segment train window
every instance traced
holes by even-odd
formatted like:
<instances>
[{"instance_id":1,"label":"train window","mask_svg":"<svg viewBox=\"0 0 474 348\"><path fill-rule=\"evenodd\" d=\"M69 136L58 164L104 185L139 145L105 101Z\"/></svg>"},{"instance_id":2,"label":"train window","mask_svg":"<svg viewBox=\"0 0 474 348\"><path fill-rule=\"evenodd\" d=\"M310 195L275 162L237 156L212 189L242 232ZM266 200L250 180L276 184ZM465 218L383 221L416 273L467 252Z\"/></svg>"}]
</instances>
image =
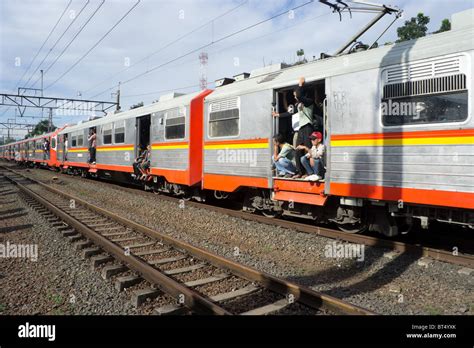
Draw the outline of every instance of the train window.
<instances>
[{"instance_id":1,"label":"train window","mask_svg":"<svg viewBox=\"0 0 474 348\"><path fill-rule=\"evenodd\" d=\"M72 136L71 145L71 147L77 147L77 138L76 136Z\"/></svg>"},{"instance_id":2,"label":"train window","mask_svg":"<svg viewBox=\"0 0 474 348\"><path fill-rule=\"evenodd\" d=\"M186 107L181 107L179 108L171 109L165 112L164 116L165 120L165 139L181 139L185 138L185 123Z\"/></svg>"},{"instance_id":3,"label":"train window","mask_svg":"<svg viewBox=\"0 0 474 348\"><path fill-rule=\"evenodd\" d=\"M383 97L381 105L382 123L385 126L398 126L420 124L431 124L455 122L461 122L466 120L468 116L468 93L466 89L466 78L464 74L455 75L401 83L391 84L384 86Z\"/></svg>"},{"instance_id":4,"label":"train window","mask_svg":"<svg viewBox=\"0 0 474 348\"><path fill-rule=\"evenodd\" d=\"M240 116L239 103L239 98L233 98L225 100L215 102L210 105L209 120L209 137L218 137L237 136L239 133Z\"/></svg>"},{"instance_id":5,"label":"train window","mask_svg":"<svg viewBox=\"0 0 474 348\"><path fill-rule=\"evenodd\" d=\"M51 148L55 149L56 147L56 138L52 137L51 144Z\"/></svg>"},{"instance_id":6,"label":"train window","mask_svg":"<svg viewBox=\"0 0 474 348\"><path fill-rule=\"evenodd\" d=\"M114 143L124 143L125 141L125 120L121 121L119 121L114 123Z\"/></svg>"},{"instance_id":7,"label":"train window","mask_svg":"<svg viewBox=\"0 0 474 348\"><path fill-rule=\"evenodd\" d=\"M111 123L103 126L103 144L111 144L112 142L112 123Z\"/></svg>"},{"instance_id":8,"label":"train window","mask_svg":"<svg viewBox=\"0 0 474 348\"><path fill-rule=\"evenodd\" d=\"M79 134L78 136L77 134L77 146L80 147L84 145L84 136L83 134Z\"/></svg>"}]
</instances>

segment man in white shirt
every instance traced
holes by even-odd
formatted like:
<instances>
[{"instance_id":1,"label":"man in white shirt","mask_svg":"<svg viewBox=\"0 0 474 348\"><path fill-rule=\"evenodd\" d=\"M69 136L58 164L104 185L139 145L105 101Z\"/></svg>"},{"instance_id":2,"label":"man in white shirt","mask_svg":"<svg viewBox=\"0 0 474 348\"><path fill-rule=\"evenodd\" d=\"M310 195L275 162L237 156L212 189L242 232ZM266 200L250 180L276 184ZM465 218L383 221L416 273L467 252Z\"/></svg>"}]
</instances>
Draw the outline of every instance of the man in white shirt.
<instances>
[{"instance_id":1,"label":"man in white shirt","mask_svg":"<svg viewBox=\"0 0 474 348\"><path fill-rule=\"evenodd\" d=\"M325 147L322 143L323 137L321 132L314 132L309 136L313 147L309 148L304 145L299 145L297 149L303 150L307 153L300 158L301 163L305 169L308 174L305 178L305 180L314 181L322 180L324 176L324 163Z\"/></svg>"}]
</instances>

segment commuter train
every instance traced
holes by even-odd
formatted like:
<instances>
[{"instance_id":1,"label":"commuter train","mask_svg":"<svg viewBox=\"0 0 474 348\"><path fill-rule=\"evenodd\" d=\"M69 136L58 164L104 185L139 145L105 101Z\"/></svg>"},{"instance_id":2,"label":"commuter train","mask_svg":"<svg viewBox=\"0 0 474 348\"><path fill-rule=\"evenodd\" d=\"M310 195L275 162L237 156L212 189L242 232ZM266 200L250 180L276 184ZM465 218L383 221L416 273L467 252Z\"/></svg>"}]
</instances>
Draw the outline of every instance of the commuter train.
<instances>
[{"instance_id":1,"label":"commuter train","mask_svg":"<svg viewBox=\"0 0 474 348\"><path fill-rule=\"evenodd\" d=\"M408 232L415 223L427 228L430 222L437 221L474 228L474 120L472 116L474 40L473 9L453 15L451 31L430 35L419 39L317 60L294 66L272 65L216 82L216 88L185 95L172 94L163 96L153 104L127 111L110 114L102 118L59 129L51 133L2 146L1 157L32 165L45 166L73 174L131 182L134 162L140 147L151 145L150 181L144 183L147 188L189 199L203 200L210 194L219 199L241 200L244 210L273 217L287 215L313 219L320 223L333 223L346 233L358 233L368 230L391 236ZM306 78L306 87L322 107L324 123L324 143L327 149L325 180L316 182L276 177L272 170L272 137L277 133L285 134L290 142L291 120L272 117L272 110L281 111L291 102L292 92L301 76ZM97 130L96 164L88 164L88 134L91 129ZM51 148L47 157L42 151L43 138L49 138Z\"/></svg>"}]
</instances>

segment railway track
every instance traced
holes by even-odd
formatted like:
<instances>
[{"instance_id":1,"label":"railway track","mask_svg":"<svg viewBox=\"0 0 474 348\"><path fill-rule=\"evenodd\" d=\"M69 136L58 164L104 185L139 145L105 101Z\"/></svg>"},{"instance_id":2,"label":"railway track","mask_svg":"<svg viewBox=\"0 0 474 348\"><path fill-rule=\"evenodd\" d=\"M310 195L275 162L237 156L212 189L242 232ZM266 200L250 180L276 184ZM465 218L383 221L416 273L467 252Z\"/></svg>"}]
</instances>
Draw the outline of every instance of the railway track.
<instances>
[{"instance_id":1,"label":"railway track","mask_svg":"<svg viewBox=\"0 0 474 348\"><path fill-rule=\"evenodd\" d=\"M269 218L264 216L218 206L190 201L186 201L187 205L203 209L207 209L219 213L246 220L295 230L306 233L310 233L333 239L375 247L384 248L397 252L411 254L457 265L467 267L474 268L474 255L464 252L459 247L455 252L424 245L418 242L412 243L361 234L350 234L334 229L298 222L288 220ZM118 187L122 190L136 194L147 195L151 193L135 188L124 186L119 186L115 183L111 183L101 180L101 182ZM159 195L160 199L176 203L181 199L165 195Z\"/></svg>"},{"instance_id":2,"label":"railway track","mask_svg":"<svg viewBox=\"0 0 474 348\"><path fill-rule=\"evenodd\" d=\"M368 315L375 313L342 300L309 289L240 264L173 238L129 220L10 169L3 167L3 176L17 187L28 203L46 217L50 223L76 244L86 258L92 258L95 264L106 264L102 270L103 274L119 274L128 271L129 275L117 278L117 286L121 289L143 282L147 282L152 285L139 290L135 295L138 302L166 294L171 301L156 308L156 314L204 314L227 315L232 314L255 315L263 315L295 310L300 306L308 307L324 314L345 314Z\"/></svg>"},{"instance_id":3,"label":"railway track","mask_svg":"<svg viewBox=\"0 0 474 348\"><path fill-rule=\"evenodd\" d=\"M271 218L255 214L214 205L191 201L187 201L186 204L197 208L206 209L219 213L246 220L296 230L301 232L314 234L341 241L388 249L397 252L411 254L457 265L474 268L474 254L461 252L457 246L456 252L444 250L429 246L425 246L418 242L412 243L394 240L383 237L378 237L362 234L352 234L333 229L310 224L275 218ZM130 187L118 186L122 189L128 192L144 194L149 194L149 192ZM160 199L171 201L177 203L181 199L169 196L159 195ZM113 183L111 185L117 186L117 184Z\"/></svg>"}]
</instances>

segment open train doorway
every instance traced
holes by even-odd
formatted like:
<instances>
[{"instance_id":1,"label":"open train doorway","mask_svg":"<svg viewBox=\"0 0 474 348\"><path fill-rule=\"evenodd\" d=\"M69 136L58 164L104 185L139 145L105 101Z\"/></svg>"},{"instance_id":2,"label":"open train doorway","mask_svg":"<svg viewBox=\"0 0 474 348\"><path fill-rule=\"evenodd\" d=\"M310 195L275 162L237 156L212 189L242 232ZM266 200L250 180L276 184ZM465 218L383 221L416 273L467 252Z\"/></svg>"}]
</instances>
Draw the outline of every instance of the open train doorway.
<instances>
[{"instance_id":1,"label":"open train doorway","mask_svg":"<svg viewBox=\"0 0 474 348\"><path fill-rule=\"evenodd\" d=\"M276 90L275 103L275 111L284 117L274 118L273 125L273 135L278 134L282 134L287 142L293 146L297 146L297 133L299 128L298 115L298 103L295 98L294 91L297 86L296 85ZM320 80L304 84L304 92L305 96L313 101L313 129L324 134L324 101L326 97L325 94L325 80Z\"/></svg>"},{"instance_id":2,"label":"open train doorway","mask_svg":"<svg viewBox=\"0 0 474 348\"><path fill-rule=\"evenodd\" d=\"M150 139L151 115L145 115L137 118L136 129L137 133L136 136L137 143L136 141L136 148L135 153L136 157L150 144Z\"/></svg>"}]
</instances>

